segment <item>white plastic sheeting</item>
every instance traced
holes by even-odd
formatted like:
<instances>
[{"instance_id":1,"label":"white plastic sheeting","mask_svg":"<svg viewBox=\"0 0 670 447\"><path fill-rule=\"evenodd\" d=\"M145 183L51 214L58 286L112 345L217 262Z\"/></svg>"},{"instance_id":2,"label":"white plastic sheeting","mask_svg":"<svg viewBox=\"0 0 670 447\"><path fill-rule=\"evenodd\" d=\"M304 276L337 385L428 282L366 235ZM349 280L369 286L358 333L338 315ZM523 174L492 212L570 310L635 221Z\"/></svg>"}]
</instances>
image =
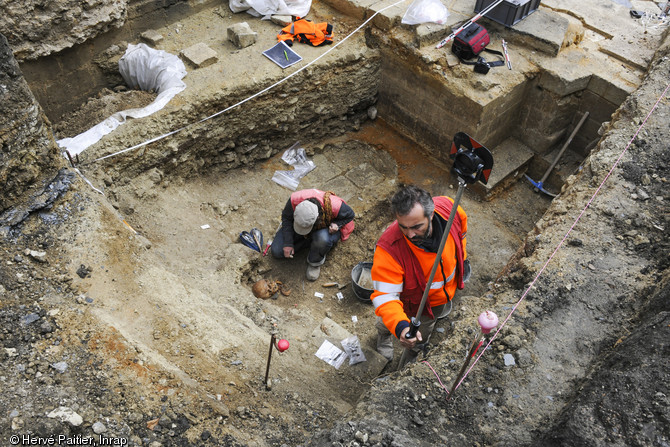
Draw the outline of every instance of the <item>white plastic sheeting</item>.
<instances>
[{"instance_id":1,"label":"white plastic sheeting","mask_svg":"<svg viewBox=\"0 0 670 447\"><path fill-rule=\"evenodd\" d=\"M300 179L316 168L316 166L313 161L308 159L306 155L305 149L300 146L300 142L296 142L293 146L286 150L282 156L282 160L294 168L294 169L290 171L280 170L276 171L271 179L278 184L294 191L297 189Z\"/></svg>"},{"instance_id":2,"label":"white plastic sheeting","mask_svg":"<svg viewBox=\"0 0 670 447\"><path fill-rule=\"evenodd\" d=\"M449 14L447 9L440 0L415 0L408 8L400 23L411 25L416 25L426 23L434 23L442 25L446 24L447 19Z\"/></svg>"},{"instance_id":3,"label":"white plastic sheeting","mask_svg":"<svg viewBox=\"0 0 670 447\"><path fill-rule=\"evenodd\" d=\"M237 13L245 11L249 14L255 17L261 17L264 19L269 19L271 15L289 15L303 17L307 15L311 7L311 0L229 0L229 6L232 12Z\"/></svg>"},{"instance_id":4,"label":"white plastic sheeting","mask_svg":"<svg viewBox=\"0 0 670 447\"><path fill-rule=\"evenodd\" d=\"M155 50L142 43L135 45L129 45L124 55L119 61L119 70L127 85L131 88L146 91L155 90L158 94L156 99L146 107L139 109L130 109L118 112L86 131L72 138L65 138L57 141L58 145L68 151L71 156L77 155L125 122L127 118L140 118L148 116L161 109L176 95L187 87L181 80L187 74L184 64L178 57L161 50Z\"/></svg>"}]
</instances>

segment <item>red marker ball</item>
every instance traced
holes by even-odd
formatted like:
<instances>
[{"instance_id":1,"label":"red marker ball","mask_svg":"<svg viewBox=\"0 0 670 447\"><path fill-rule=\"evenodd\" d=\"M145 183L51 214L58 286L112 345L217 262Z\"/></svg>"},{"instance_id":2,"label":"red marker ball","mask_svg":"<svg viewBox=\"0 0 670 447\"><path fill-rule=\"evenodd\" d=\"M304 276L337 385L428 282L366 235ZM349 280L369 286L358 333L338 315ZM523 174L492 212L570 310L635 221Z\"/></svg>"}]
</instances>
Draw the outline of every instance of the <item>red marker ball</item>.
<instances>
[{"instance_id":1,"label":"red marker ball","mask_svg":"<svg viewBox=\"0 0 670 447\"><path fill-rule=\"evenodd\" d=\"M284 339L280 339L277 343L277 348L279 352L282 352L288 349L289 348L289 344L288 340Z\"/></svg>"}]
</instances>

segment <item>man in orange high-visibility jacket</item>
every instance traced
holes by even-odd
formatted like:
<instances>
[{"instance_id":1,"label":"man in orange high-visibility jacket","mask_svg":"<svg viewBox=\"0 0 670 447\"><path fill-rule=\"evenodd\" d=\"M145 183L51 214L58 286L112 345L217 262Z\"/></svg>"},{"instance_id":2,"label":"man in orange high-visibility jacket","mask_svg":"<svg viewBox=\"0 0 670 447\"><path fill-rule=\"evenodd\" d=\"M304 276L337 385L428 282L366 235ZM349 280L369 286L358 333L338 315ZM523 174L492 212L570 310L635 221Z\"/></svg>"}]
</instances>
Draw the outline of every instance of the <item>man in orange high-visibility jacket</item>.
<instances>
[{"instance_id":1,"label":"man in orange high-visibility jacket","mask_svg":"<svg viewBox=\"0 0 670 447\"><path fill-rule=\"evenodd\" d=\"M467 216L459 205L442 253L440 264L436 271L423 313L420 318L421 324L415 338L406 339L405 334L410 330L410 317L415 318L435 260L454 200L444 196L433 197L426 191L415 186L407 186L396 193L391 200L391 208L397 219L384 232L377 243L371 273L374 289L371 299L378 317L376 326L378 331L377 350L390 361L393 357L393 346L392 333L399 341L403 348L409 349L408 361L414 360L421 349L421 345L427 343L437 320L448 308L457 288L462 289L471 272L466 251Z\"/></svg>"}]
</instances>

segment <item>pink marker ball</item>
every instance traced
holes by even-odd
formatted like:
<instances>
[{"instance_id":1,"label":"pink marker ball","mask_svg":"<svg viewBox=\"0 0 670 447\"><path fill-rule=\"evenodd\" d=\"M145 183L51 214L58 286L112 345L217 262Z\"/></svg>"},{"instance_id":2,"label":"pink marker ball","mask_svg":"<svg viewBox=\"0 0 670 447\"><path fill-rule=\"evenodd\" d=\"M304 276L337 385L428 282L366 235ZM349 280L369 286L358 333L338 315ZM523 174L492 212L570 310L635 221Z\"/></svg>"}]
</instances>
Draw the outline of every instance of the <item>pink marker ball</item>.
<instances>
[{"instance_id":1,"label":"pink marker ball","mask_svg":"<svg viewBox=\"0 0 670 447\"><path fill-rule=\"evenodd\" d=\"M487 334L493 329L497 326L499 321L497 316L494 312L490 311L482 312L478 318L478 322L481 328L483 334Z\"/></svg>"},{"instance_id":2,"label":"pink marker ball","mask_svg":"<svg viewBox=\"0 0 670 447\"><path fill-rule=\"evenodd\" d=\"M289 347L289 342L285 339L280 339L277 343L277 348L279 352L282 352L288 349Z\"/></svg>"}]
</instances>

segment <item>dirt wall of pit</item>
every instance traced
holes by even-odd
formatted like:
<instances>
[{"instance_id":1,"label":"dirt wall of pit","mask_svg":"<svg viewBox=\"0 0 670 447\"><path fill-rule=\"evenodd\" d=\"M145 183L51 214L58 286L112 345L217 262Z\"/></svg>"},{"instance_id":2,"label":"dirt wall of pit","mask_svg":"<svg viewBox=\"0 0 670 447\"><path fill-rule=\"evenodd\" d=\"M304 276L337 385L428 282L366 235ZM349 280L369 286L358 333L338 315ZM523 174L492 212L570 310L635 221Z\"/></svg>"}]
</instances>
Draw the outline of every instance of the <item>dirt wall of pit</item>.
<instances>
[{"instance_id":1,"label":"dirt wall of pit","mask_svg":"<svg viewBox=\"0 0 670 447\"><path fill-rule=\"evenodd\" d=\"M369 119L368 113L377 100L380 59L378 53L368 50L359 42L358 49L345 55L338 55L325 63L316 65L247 104L242 105L202 123L201 119L222 111L257 93L260 89L258 84L247 85L246 79L236 79L218 88L215 84L203 94L203 89L186 90L164 109L151 116L135 122L129 121L99 143L86 150L81 159L85 170L93 169L109 180L124 182L155 167L166 173L173 173L184 176L206 172L221 172L250 165L287 149L297 141L304 144L343 134L359 128L360 124ZM183 128L169 138L96 162L98 158L108 156L153 138ZM189 73L189 81L198 86L212 81L211 76L216 73L203 70ZM262 87L281 80L280 76L264 80Z\"/></svg>"},{"instance_id":2,"label":"dirt wall of pit","mask_svg":"<svg viewBox=\"0 0 670 447\"><path fill-rule=\"evenodd\" d=\"M3 215L3 212L19 202L25 200L39 188L42 177L54 176L62 162L58 158L58 151L42 109L30 90L4 36L0 34L0 108L0 182L2 189L0 196L0 215L3 221L10 216Z\"/></svg>"}]
</instances>

